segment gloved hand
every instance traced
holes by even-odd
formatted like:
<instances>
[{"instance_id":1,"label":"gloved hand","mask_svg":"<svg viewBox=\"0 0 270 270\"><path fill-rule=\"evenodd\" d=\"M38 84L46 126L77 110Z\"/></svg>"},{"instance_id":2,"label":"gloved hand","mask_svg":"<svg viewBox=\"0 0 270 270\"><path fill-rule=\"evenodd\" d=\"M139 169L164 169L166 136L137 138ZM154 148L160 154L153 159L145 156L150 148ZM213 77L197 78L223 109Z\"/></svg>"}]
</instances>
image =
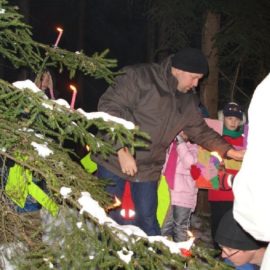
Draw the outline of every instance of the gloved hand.
<instances>
[{"instance_id":1,"label":"gloved hand","mask_svg":"<svg viewBox=\"0 0 270 270\"><path fill-rule=\"evenodd\" d=\"M190 173L193 179L196 180L198 179L201 174L201 170L196 164L192 164L194 165L191 165L190 169Z\"/></svg>"}]
</instances>

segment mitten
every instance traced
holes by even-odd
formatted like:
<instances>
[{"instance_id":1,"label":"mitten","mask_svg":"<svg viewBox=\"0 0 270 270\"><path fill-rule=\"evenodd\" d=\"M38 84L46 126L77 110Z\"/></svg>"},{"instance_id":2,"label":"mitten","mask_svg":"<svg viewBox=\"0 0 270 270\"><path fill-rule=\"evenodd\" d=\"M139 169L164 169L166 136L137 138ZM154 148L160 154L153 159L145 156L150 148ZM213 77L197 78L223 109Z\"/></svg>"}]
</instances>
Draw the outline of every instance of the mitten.
<instances>
[{"instance_id":1,"label":"mitten","mask_svg":"<svg viewBox=\"0 0 270 270\"><path fill-rule=\"evenodd\" d=\"M233 190L232 189L232 187L234 179L234 175L224 172L226 171L221 170L218 172L219 182L219 189L225 191Z\"/></svg>"},{"instance_id":2,"label":"mitten","mask_svg":"<svg viewBox=\"0 0 270 270\"><path fill-rule=\"evenodd\" d=\"M190 172L191 175L194 180L197 180L201 174L201 170L196 164L192 164L194 165L191 165Z\"/></svg>"}]
</instances>

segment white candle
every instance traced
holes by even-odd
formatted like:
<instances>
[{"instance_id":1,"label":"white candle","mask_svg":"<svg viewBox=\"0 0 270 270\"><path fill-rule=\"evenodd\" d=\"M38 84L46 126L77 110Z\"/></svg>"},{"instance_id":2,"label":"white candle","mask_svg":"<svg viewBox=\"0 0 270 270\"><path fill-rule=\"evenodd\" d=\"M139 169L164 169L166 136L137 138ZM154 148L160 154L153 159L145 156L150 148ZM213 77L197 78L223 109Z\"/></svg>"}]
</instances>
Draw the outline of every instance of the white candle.
<instances>
[{"instance_id":1,"label":"white candle","mask_svg":"<svg viewBox=\"0 0 270 270\"><path fill-rule=\"evenodd\" d=\"M53 88L51 87L49 87L49 88L51 99L55 100Z\"/></svg>"},{"instance_id":2,"label":"white candle","mask_svg":"<svg viewBox=\"0 0 270 270\"><path fill-rule=\"evenodd\" d=\"M74 111L75 100L76 102L77 91L76 87L74 85L70 85L70 88L73 92L70 106L72 110L73 109Z\"/></svg>"},{"instance_id":3,"label":"white candle","mask_svg":"<svg viewBox=\"0 0 270 270\"><path fill-rule=\"evenodd\" d=\"M59 32L55 43L54 46L55 47L57 47L61 38L61 37L63 33L63 29L59 27L57 27L57 31Z\"/></svg>"}]
</instances>

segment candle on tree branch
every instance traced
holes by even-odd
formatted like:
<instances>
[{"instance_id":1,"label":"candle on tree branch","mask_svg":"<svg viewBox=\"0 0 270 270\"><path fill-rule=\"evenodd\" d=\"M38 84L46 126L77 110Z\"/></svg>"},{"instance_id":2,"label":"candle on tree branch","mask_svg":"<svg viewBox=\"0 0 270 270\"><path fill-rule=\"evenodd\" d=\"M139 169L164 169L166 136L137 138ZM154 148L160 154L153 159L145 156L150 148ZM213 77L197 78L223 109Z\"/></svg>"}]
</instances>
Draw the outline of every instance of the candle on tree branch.
<instances>
[{"instance_id":1,"label":"candle on tree branch","mask_svg":"<svg viewBox=\"0 0 270 270\"><path fill-rule=\"evenodd\" d=\"M63 33L63 29L59 27L56 28L59 33L58 34L56 41L54 45L54 47L57 47L60 41L61 37Z\"/></svg>"},{"instance_id":2,"label":"candle on tree branch","mask_svg":"<svg viewBox=\"0 0 270 270\"><path fill-rule=\"evenodd\" d=\"M76 102L77 91L76 87L73 85L71 85L69 86L72 91L73 92L70 106L72 110L73 109L74 111L75 100Z\"/></svg>"}]
</instances>

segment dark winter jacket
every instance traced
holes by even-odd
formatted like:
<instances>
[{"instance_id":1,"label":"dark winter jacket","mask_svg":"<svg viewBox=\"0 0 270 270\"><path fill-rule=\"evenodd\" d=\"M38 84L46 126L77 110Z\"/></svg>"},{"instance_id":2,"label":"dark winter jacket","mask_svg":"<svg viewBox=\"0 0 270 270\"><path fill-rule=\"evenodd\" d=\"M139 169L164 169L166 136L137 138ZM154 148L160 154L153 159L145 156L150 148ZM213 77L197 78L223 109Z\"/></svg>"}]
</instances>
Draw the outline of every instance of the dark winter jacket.
<instances>
[{"instance_id":1,"label":"dark winter jacket","mask_svg":"<svg viewBox=\"0 0 270 270\"><path fill-rule=\"evenodd\" d=\"M181 93L176 89L177 85L177 80L171 75L171 61L170 57L161 64L144 64L127 67L123 69L124 75L117 76L115 85L108 88L99 101L98 110L131 121L143 131L148 133L152 139L148 149L138 149L135 154L138 171L135 177L129 177L121 172L117 154L110 156L107 160L103 160L100 156L93 157L94 160L115 174L126 179L133 181L151 181L158 180L165 160L166 150L179 131L184 130L191 140L207 149L217 151L223 156L231 147L218 134L208 127L199 112L197 103L193 93L190 91L187 93Z\"/></svg>"}]
</instances>

